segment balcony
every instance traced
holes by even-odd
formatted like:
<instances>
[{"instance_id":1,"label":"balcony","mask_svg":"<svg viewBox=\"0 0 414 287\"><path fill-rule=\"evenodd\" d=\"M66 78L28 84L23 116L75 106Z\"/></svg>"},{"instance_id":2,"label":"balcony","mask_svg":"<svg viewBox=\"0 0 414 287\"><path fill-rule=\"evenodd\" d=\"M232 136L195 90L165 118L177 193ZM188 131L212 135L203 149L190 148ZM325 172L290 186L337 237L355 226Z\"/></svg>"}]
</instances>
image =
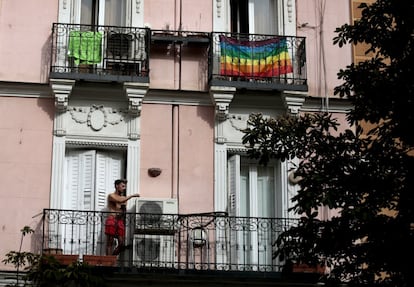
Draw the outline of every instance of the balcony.
<instances>
[{"instance_id":1,"label":"balcony","mask_svg":"<svg viewBox=\"0 0 414 287\"><path fill-rule=\"evenodd\" d=\"M150 34L148 29L143 28L104 26L98 26L54 23L52 30L52 45L50 75L51 78L57 78L81 80L106 81L122 82L125 81L144 82L145 83L149 82L149 42Z\"/></svg>"},{"instance_id":2,"label":"balcony","mask_svg":"<svg viewBox=\"0 0 414 287\"><path fill-rule=\"evenodd\" d=\"M281 272L283 264L273 257L276 247L274 243L280 233L297 222L293 219L271 218L232 217L224 213L210 213L185 215L173 214L125 213L124 216L126 232L126 243L127 249L116 258L116 262L110 266L132 270L150 269L155 270L172 270L219 271L223 272L234 271L269 273ZM77 260L86 260L90 255L99 256L105 255L106 246L105 221L109 214L107 212L45 209L43 213L43 230L42 251L68 255L75 255ZM68 256L72 261L74 257Z\"/></svg>"},{"instance_id":3,"label":"balcony","mask_svg":"<svg viewBox=\"0 0 414 287\"><path fill-rule=\"evenodd\" d=\"M306 69L305 38L301 37L283 36L250 34L216 33L212 34L212 46L210 51L209 64L210 85L215 86L229 86L239 88L265 90L281 90L304 91L308 91Z\"/></svg>"},{"instance_id":4,"label":"balcony","mask_svg":"<svg viewBox=\"0 0 414 287\"><path fill-rule=\"evenodd\" d=\"M208 80L210 86L229 86L242 89L307 91L305 38L301 37L249 34L237 34L231 33L152 30L145 28L68 24L54 23L52 31L52 48L50 74L51 78L116 82L123 82L128 81L149 83L150 55L150 46L178 44L186 47L191 46L201 47L208 52Z\"/></svg>"}]
</instances>

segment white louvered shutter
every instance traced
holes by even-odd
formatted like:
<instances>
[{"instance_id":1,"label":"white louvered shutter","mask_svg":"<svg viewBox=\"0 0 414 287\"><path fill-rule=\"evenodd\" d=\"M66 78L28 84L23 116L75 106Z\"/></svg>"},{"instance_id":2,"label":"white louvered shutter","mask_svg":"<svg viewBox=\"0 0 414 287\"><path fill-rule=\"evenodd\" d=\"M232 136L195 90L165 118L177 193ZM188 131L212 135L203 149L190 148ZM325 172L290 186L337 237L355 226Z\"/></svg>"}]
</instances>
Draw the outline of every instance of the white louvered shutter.
<instances>
[{"instance_id":1,"label":"white louvered shutter","mask_svg":"<svg viewBox=\"0 0 414 287\"><path fill-rule=\"evenodd\" d=\"M228 203L228 210L229 214L232 218L230 224L231 227L230 232L230 249L231 251L229 255L232 268L237 269L239 268L238 264L242 263L241 261L243 250L243 243L242 245L243 236L242 232L238 231L241 223L240 220L234 217L239 215L240 211L240 155L233 155L228 161L228 194L229 198Z\"/></svg>"},{"instance_id":2,"label":"white louvered shutter","mask_svg":"<svg viewBox=\"0 0 414 287\"><path fill-rule=\"evenodd\" d=\"M123 177L124 160L122 154L110 154L98 152L96 156L96 188L94 210L99 211L105 210L107 207L107 196L114 191L114 182L115 180Z\"/></svg>"},{"instance_id":3,"label":"white louvered shutter","mask_svg":"<svg viewBox=\"0 0 414 287\"><path fill-rule=\"evenodd\" d=\"M240 155L233 155L228 161L228 194L229 198L228 205L228 211L230 216L238 216L240 212L240 205L239 207L240 199Z\"/></svg>"},{"instance_id":4,"label":"white louvered shutter","mask_svg":"<svg viewBox=\"0 0 414 287\"><path fill-rule=\"evenodd\" d=\"M92 205L92 200L94 192L94 187L95 151L91 150L92 151L70 151L66 156L66 163L65 192L63 199L62 207L65 209L82 210L90 210Z\"/></svg>"},{"instance_id":5,"label":"white louvered shutter","mask_svg":"<svg viewBox=\"0 0 414 287\"><path fill-rule=\"evenodd\" d=\"M88 151L68 151L66 158L66 179L64 201L62 205L64 209L77 210L91 210L94 191L94 183L95 179L94 175L95 167L95 150L90 150ZM88 224L78 224L88 218L87 214L74 212L71 216L71 220L64 221L66 224L61 224L62 234L64 235L63 242L63 252L69 254L85 254L88 250L88 240L91 238L87 236Z\"/></svg>"},{"instance_id":6,"label":"white louvered shutter","mask_svg":"<svg viewBox=\"0 0 414 287\"><path fill-rule=\"evenodd\" d=\"M117 179L122 178L123 172L124 162L122 154L97 152L96 157L96 167L95 171L96 185L94 200L94 211L96 211L95 216L96 219L93 225L89 229L91 232L90 236L94 238L95 245L91 246L93 249L93 253L97 255L102 255L105 253L106 239L104 232L104 223L106 219L106 214L100 211L107 211L107 196L114 191L114 181Z\"/></svg>"}]
</instances>

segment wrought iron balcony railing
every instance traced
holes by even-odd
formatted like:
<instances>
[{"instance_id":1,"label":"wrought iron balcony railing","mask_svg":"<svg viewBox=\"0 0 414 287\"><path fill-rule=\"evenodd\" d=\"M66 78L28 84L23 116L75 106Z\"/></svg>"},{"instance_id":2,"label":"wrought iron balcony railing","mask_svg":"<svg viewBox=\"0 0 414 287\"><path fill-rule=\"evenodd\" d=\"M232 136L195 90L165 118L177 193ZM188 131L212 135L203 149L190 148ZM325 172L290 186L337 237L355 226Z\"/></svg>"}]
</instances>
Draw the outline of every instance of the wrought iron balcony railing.
<instances>
[{"instance_id":1,"label":"wrought iron balcony railing","mask_svg":"<svg viewBox=\"0 0 414 287\"><path fill-rule=\"evenodd\" d=\"M149 58L149 42L150 34L148 29L144 28L105 26L98 25L94 26L89 25L69 24L54 23L52 30L52 51L50 77L55 78L118 81L148 82Z\"/></svg>"},{"instance_id":2,"label":"wrought iron balcony railing","mask_svg":"<svg viewBox=\"0 0 414 287\"><path fill-rule=\"evenodd\" d=\"M183 215L171 214L153 214L125 213L123 217L126 233L125 241L127 249L118 256L117 266L136 268L159 268L207 270L278 272L283 265L273 255L276 250L275 241L280 233L296 223L295 219L236 217L232 217L222 213L214 213ZM88 255L106 255L106 247L105 222L110 214L106 212L70 210L59 210L45 209L43 216L43 250L53 250L63 254L76 254L80 261Z\"/></svg>"},{"instance_id":3,"label":"wrought iron balcony railing","mask_svg":"<svg viewBox=\"0 0 414 287\"><path fill-rule=\"evenodd\" d=\"M283 36L251 34L219 33L215 31L212 35L212 46L210 50L210 62L209 66L210 72L210 85L225 86L232 86L240 88L269 89L307 91L305 38L301 37Z\"/></svg>"},{"instance_id":4,"label":"wrought iron balcony railing","mask_svg":"<svg viewBox=\"0 0 414 287\"><path fill-rule=\"evenodd\" d=\"M306 91L308 88L307 84L306 65L305 38L301 37L254 34L242 34L213 32L163 31L144 28L70 24L54 23L52 31L52 51L50 77L55 78L94 80L149 82L150 45L158 43L192 44L203 45L209 52L209 84L219 86L232 86L239 88Z\"/></svg>"}]
</instances>

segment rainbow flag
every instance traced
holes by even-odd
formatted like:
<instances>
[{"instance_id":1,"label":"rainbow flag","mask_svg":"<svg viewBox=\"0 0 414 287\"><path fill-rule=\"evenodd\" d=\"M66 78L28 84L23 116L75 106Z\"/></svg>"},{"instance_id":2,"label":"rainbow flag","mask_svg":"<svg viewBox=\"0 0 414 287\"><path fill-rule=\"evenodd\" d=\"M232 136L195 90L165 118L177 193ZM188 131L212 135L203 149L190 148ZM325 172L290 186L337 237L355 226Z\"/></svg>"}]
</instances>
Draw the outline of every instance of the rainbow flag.
<instances>
[{"instance_id":1,"label":"rainbow flag","mask_svg":"<svg viewBox=\"0 0 414 287\"><path fill-rule=\"evenodd\" d=\"M220 71L220 75L227 76L263 77L274 77L293 72L292 62L288 50L286 38L274 38L266 40L256 41L245 41L237 40L223 36L220 36L220 43L221 53L220 62L221 66Z\"/></svg>"}]
</instances>

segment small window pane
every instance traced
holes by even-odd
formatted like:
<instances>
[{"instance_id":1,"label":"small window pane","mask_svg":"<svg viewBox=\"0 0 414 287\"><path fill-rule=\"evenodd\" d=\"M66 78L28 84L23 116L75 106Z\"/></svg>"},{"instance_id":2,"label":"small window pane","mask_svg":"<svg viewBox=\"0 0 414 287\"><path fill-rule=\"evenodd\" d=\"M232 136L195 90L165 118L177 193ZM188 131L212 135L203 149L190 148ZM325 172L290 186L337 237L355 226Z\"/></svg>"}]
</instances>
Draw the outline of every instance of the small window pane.
<instances>
[{"instance_id":1,"label":"small window pane","mask_svg":"<svg viewBox=\"0 0 414 287\"><path fill-rule=\"evenodd\" d=\"M95 1L91 0L82 0L81 3L81 7L80 24L90 25L93 24L93 20L92 22L94 12L93 2Z\"/></svg>"},{"instance_id":2,"label":"small window pane","mask_svg":"<svg viewBox=\"0 0 414 287\"><path fill-rule=\"evenodd\" d=\"M106 0L105 5L105 25L118 26L125 26L126 12L126 0Z\"/></svg>"}]
</instances>

